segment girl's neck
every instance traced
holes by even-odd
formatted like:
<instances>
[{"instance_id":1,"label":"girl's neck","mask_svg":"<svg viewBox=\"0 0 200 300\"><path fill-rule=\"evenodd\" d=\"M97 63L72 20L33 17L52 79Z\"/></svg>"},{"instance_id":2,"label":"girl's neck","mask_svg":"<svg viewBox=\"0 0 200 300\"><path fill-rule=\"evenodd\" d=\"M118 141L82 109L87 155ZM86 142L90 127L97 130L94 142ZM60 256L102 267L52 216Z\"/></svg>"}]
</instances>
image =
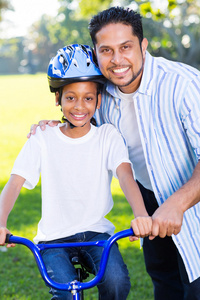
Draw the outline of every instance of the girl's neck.
<instances>
[{"instance_id":1,"label":"girl's neck","mask_svg":"<svg viewBox=\"0 0 200 300\"><path fill-rule=\"evenodd\" d=\"M69 123L65 123L65 125L60 127L61 132L65 135L71 138L78 138L82 137L87 134L90 130L91 129L91 125L90 123L86 124L82 127L77 127L71 128Z\"/></svg>"}]
</instances>

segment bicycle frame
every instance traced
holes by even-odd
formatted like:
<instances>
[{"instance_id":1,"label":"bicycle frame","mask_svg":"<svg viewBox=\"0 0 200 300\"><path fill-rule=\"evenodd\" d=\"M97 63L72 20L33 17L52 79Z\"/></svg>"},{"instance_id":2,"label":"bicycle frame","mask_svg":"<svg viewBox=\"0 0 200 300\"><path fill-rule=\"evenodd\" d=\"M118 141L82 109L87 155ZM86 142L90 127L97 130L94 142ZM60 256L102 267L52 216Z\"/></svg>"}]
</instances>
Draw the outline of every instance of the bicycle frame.
<instances>
[{"instance_id":1,"label":"bicycle frame","mask_svg":"<svg viewBox=\"0 0 200 300\"><path fill-rule=\"evenodd\" d=\"M111 248L114 242L120 239L130 236L134 234L132 229L127 229L117 233L112 236L107 240L96 241L90 242L70 243L56 244L35 244L31 241L25 238L20 237L11 235L7 235L6 239L6 243L12 243L24 245L32 251L41 275L46 284L51 287L60 290L71 291L73 300L80 300L80 291L85 289L89 289L97 285L101 280L104 274L109 254ZM80 282L76 280L74 281L62 284L54 281L48 276L40 251L45 249L54 248L77 247L84 247L87 246L91 246L104 247L101 259L100 264L99 270L96 276L91 280L87 282Z\"/></svg>"}]
</instances>

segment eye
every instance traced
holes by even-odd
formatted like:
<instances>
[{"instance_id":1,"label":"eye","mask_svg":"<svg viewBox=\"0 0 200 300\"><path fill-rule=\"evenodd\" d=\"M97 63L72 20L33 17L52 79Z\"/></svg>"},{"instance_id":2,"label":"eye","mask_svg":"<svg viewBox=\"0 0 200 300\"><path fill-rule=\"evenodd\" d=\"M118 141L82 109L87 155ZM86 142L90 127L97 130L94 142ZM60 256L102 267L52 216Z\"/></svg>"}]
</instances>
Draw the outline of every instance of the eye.
<instances>
[{"instance_id":1,"label":"eye","mask_svg":"<svg viewBox=\"0 0 200 300\"><path fill-rule=\"evenodd\" d=\"M106 54L112 51L108 48L105 48L101 50L101 53L105 53Z\"/></svg>"},{"instance_id":2,"label":"eye","mask_svg":"<svg viewBox=\"0 0 200 300\"><path fill-rule=\"evenodd\" d=\"M125 45L121 48L125 50L126 50L130 48L130 46L129 45Z\"/></svg>"},{"instance_id":3,"label":"eye","mask_svg":"<svg viewBox=\"0 0 200 300\"><path fill-rule=\"evenodd\" d=\"M122 50L126 51L127 50L132 50L133 46L132 44L126 44L122 46Z\"/></svg>"},{"instance_id":4,"label":"eye","mask_svg":"<svg viewBox=\"0 0 200 300\"><path fill-rule=\"evenodd\" d=\"M74 97L72 96L67 96L65 99L68 101L73 101L74 99Z\"/></svg>"},{"instance_id":5,"label":"eye","mask_svg":"<svg viewBox=\"0 0 200 300\"><path fill-rule=\"evenodd\" d=\"M85 100L88 101L92 101L94 99L91 97L86 97Z\"/></svg>"}]
</instances>

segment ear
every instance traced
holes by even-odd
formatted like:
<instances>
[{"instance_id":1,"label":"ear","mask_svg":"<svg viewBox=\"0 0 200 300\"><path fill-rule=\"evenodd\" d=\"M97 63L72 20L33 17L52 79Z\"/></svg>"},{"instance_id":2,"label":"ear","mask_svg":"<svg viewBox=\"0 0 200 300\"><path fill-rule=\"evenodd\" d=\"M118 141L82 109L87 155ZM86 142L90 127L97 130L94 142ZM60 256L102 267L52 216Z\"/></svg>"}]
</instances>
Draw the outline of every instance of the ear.
<instances>
[{"instance_id":1,"label":"ear","mask_svg":"<svg viewBox=\"0 0 200 300\"><path fill-rule=\"evenodd\" d=\"M144 38L141 44L142 52L144 59L145 57L145 55L148 44L148 40L145 38Z\"/></svg>"},{"instance_id":2,"label":"ear","mask_svg":"<svg viewBox=\"0 0 200 300\"><path fill-rule=\"evenodd\" d=\"M101 104L101 94L98 94L97 105L97 109L99 109Z\"/></svg>"},{"instance_id":3,"label":"ear","mask_svg":"<svg viewBox=\"0 0 200 300\"><path fill-rule=\"evenodd\" d=\"M55 100L56 106L59 106L59 94L58 90L55 94Z\"/></svg>"},{"instance_id":4,"label":"ear","mask_svg":"<svg viewBox=\"0 0 200 300\"><path fill-rule=\"evenodd\" d=\"M98 62L97 53L95 48L94 46L93 51L94 55L97 63L98 65Z\"/></svg>"}]
</instances>

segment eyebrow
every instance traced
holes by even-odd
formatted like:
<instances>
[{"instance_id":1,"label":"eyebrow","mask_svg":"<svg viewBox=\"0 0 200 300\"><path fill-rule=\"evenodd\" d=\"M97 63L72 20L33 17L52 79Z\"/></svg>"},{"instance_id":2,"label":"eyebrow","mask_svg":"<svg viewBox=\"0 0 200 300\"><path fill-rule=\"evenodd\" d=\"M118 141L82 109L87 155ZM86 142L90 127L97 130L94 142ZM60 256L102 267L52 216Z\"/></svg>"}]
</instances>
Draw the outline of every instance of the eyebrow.
<instances>
[{"instance_id":1,"label":"eyebrow","mask_svg":"<svg viewBox=\"0 0 200 300\"><path fill-rule=\"evenodd\" d=\"M119 46L122 46L126 44L132 42L130 43L134 43L134 41L130 40L126 40L128 41L125 41L119 44ZM109 48L112 46L102 45L99 47L99 49L104 48Z\"/></svg>"},{"instance_id":2,"label":"eyebrow","mask_svg":"<svg viewBox=\"0 0 200 300\"><path fill-rule=\"evenodd\" d=\"M66 91L62 94L64 95L72 93L70 94L76 94L76 92L69 90L70 91ZM90 91L86 91L88 92L85 92L85 95L91 94L95 94L96 90L95 92Z\"/></svg>"}]
</instances>

